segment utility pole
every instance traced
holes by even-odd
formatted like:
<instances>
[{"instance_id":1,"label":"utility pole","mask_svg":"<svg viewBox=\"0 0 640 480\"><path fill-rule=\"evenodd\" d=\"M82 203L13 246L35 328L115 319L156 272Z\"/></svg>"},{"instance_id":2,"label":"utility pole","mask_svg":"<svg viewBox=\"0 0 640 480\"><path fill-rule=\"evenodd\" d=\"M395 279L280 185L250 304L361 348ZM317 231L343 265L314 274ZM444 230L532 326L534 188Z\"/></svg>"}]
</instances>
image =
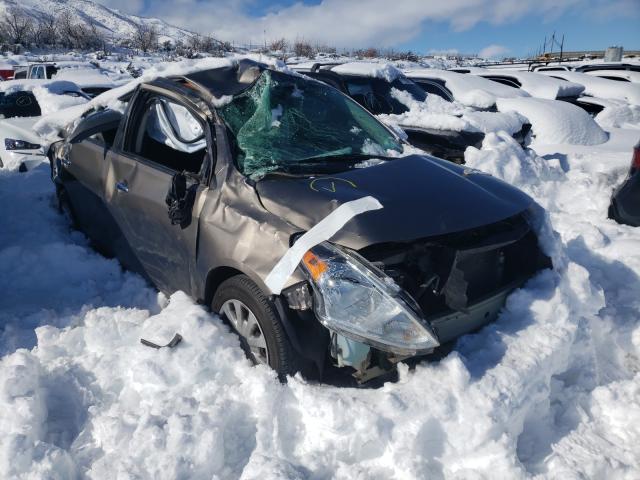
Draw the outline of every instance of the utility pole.
<instances>
[{"instance_id":1,"label":"utility pole","mask_svg":"<svg viewBox=\"0 0 640 480\"><path fill-rule=\"evenodd\" d=\"M564 37L564 33L562 36L562 41L560 47L560 62L562 62L563 53Z\"/></svg>"}]
</instances>

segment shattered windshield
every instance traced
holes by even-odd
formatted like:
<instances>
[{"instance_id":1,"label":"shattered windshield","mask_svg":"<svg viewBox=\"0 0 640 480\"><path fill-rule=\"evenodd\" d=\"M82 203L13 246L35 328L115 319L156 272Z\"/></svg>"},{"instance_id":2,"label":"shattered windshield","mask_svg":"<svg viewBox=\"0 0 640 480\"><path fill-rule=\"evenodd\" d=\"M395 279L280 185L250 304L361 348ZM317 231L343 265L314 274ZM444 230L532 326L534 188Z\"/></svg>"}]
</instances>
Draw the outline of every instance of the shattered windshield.
<instances>
[{"instance_id":1,"label":"shattered windshield","mask_svg":"<svg viewBox=\"0 0 640 480\"><path fill-rule=\"evenodd\" d=\"M386 114L400 114L408 112L407 106L397 100L391 93L393 89L409 93L414 100L421 102L426 99L426 92L411 80L405 77L399 77L391 82L380 78L362 77L347 77L345 81L349 95L355 100L375 115Z\"/></svg>"},{"instance_id":2,"label":"shattered windshield","mask_svg":"<svg viewBox=\"0 0 640 480\"><path fill-rule=\"evenodd\" d=\"M378 121L354 102L334 89L322 83L297 76L266 70L251 88L237 96L219 111L234 136L238 148L237 165L242 173L249 176L259 176L275 170L286 170L309 163L328 162L341 159L371 156L388 156L394 152L402 152L402 144Z\"/></svg>"}]
</instances>

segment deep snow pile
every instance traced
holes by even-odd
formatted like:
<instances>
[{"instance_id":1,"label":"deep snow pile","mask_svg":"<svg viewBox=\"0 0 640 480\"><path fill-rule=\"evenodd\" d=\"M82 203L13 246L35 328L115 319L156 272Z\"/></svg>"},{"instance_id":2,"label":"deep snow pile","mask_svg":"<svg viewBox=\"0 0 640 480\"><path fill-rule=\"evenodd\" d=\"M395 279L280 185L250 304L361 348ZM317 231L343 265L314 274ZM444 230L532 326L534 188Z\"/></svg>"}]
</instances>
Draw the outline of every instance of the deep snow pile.
<instances>
[{"instance_id":1,"label":"deep snow pile","mask_svg":"<svg viewBox=\"0 0 640 480\"><path fill-rule=\"evenodd\" d=\"M511 296L498 321L474 335L462 337L454 351L441 361L421 364L412 372L402 366L400 381L373 391L310 384L297 377L282 386L266 367L251 367L239 349L239 342L219 320L179 292L168 299L90 249L82 235L72 232L52 207L52 188L47 165L24 174L0 170L0 293L0 472L7 478L284 478L555 478L638 478L640 469L640 231L605 219L609 196L628 168L633 133L620 131L599 148L535 144L538 154L523 151L507 134L487 134L482 150L468 148L467 164L519 185L547 209L555 234L545 220L541 222L546 249L553 254L556 271L544 271ZM165 342L177 331L185 338L175 350L153 350L140 345L139 338Z\"/></svg>"}]
</instances>

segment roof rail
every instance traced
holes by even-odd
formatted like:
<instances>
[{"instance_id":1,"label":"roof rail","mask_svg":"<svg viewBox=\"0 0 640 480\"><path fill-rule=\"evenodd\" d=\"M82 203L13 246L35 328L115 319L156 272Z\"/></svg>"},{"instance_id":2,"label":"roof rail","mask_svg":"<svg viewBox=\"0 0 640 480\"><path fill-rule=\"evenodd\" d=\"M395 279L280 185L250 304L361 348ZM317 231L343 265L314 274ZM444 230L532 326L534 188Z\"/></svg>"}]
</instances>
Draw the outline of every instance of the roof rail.
<instances>
[{"instance_id":1,"label":"roof rail","mask_svg":"<svg viewBox=\"0 0 640 480\"><path fill-rule=\"evenodd\" d=\"M315 72L314 73L319 71L321 67L326 66L334 66L342 64L346 62L316 62L312 65L311 70L311 72Z\"/></svg>"}]
</instances>

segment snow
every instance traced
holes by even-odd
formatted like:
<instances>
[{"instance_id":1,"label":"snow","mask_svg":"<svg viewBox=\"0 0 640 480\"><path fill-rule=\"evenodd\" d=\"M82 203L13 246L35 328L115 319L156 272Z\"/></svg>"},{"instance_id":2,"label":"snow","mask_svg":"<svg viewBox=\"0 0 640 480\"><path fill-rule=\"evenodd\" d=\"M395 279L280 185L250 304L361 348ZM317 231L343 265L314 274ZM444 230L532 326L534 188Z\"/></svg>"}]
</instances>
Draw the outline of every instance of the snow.
<instances>
[{"instance_id":1,"label":"snow","mask_svg":"<svg viewBox=\"0 0 640 480\"><path fill-rule=\"evenodd\" d=\"M427 95L426 101L417 101L409 93L392 88L391 95L408 108L408 111L401 114L388 114L376 115L379 119L391 126L410 127L436 130L488 132L497 131L505 131L512 134L520 130L527 119L515 112L478 112L455 102L449 102L436 95Z\"/></svg>"},{"instance_id":2,"label":"snow","mask_svg":"<svg viewBox=\"0 0 640 480\"><path fill-rule=\"evenodd\" d=\"M37 101L43 115L51 114L69 108L87 103L86 97L78 96L82 93L77 85L68 81L30 80L12 80L0 83L0 92L8 94L24 91L28 91L32 92ZM64 94L68 92L74 92L79 94L75 96Z\"/></svg>"},{"instance_id":3,"label":"snow","mask_svg":"<svg viewBox=\"0 0 640 480\"><path fill-rule=\"evenodd\" d=\"M75 69L61 69L54 77L54 79L71 81L81 87L97 87L112 88L116 86L116 83L107 75L95 69L81 68ZM120 80L119 84L123 84L123 80Z\"/></svg>"},{"instance_id":4,"label":"snow","mask_svg":"<svg viewBox=\"0 0 640 480\"><path fill-rule=\"evenodd\" d=\"M349 62L331 68L331 70L343 75L350 75L366 77L379 78L383 79L389 82L393 81L399 77L403 76L402 72L394 66L388 63L360 62Z\"/></svg>"},{"instance_id":5,"label":"snow","mask_svg":"<svg viewBox=\"0 0 640 480\"><path fill-rule=\"evenodd\" d=\"M516 97L497 101L532 119L536 135L530 149L524 150L506 133L487 133L481 150L469 147L465 155L468 168L477 168L520 187L546 209L536 215L546 251L553 256L555 270L542 272L510 296L498 320L476 334L464 336L444 359L420 363L413 371L401 365L400 380L377 389L355 389L315 384L296 376L283 385L267 367L252 367L239 349L239 341L218 318L179 292L167 298L117 263L94 252L82 234L72 231L53 207L53 188L46 163L27 173L0 169L0 356L0 475L7 478L234 478L297 479L316 478L557 478L632 479L640 477L640 238L636 229L606 219L611 190L626 176L638 129L612 129L598 146L589 143L603 131L563 110L566 103ZM178 331L185 339L173 350L155 350L140 345L140 337L164 344ZM468 115L462 106L440 104L431 106L443 116ZM112 103L123 93L108 93L100 102ZM168 64L149 76L175 70ZM60 117L74 118L69 111Z\"/></svg>"},{"instance_id":6,"label":"snow","mask_svg":"<svg viewBox=\"0 0 640 480\"><path fill-rule=\"evenodd\" d=\"M107 38L123 39L132 37L136 30L138 23L156 27L159 33L159 42L169 39L173 41L185 41L195 34L188 30L176 27L156 18L148 18L125 14L118 10L109 8L96 2L80 0L0 0L0 13L14 6L18 6L32 16L39 17L46 15L57 15L68 12L74 20L82 21L87 25L94 24L100 32L104 33Z\"/></svg>"},{"instance_id":7,"label":"snow","mask_svg":"<svg viewBox=\"0 0 640 480\"><path fill-rule=\"evenodd\" d=\"M389 125L398 125L402 127L413 127L429 129L458 131L469 130L475 131L476 129L468 122L461 118L464 107L447 101L435 95L428 95L425 101L418 101L413 98L410 93L392 88L391 95L399 101L409 109L407 112L400 114L385 114L377 115L378 118Z\"/></svg>"},{"instance_id":8,"label":"snow","mask_svg":"<svg viewBox=\"0 0 640 480\"><path fill-rule=\"evenodd\" d=\"M497 98L511 98L515 97L530 96L525 91L504 85L478 76L437 69L417 69L405 71L406 76L412 79L435 79L444 81L446 87L453 95L456 101L473 108L486 109L494 106Z\"/></svg>"},{"instance_id":9,"label":"snow","mask_svg":"<svg viewBox=\"0 0 640 480\"><path fill-rule=\"evenodd\" d=\"M550 72L544 72L544 74L565 79L571 82L578 83L584 86L584 95L586 95L608 99L614 99L626 101L631 104L640 105L640 84L616 81L585 74L586 73L562 71L552 71Z\"/></svg>"},{"instance_id":10,"label":"snow","mask_svg":"<svg viewBox=\"0 0 640 480\"><path fill-rule=\"evenodd\" d=\"M532 126L533 136L544 138L547 143L563 144L592 145L601 144L607 140L607 135L593 119L581 108L566 102L536 98L512 98L508 99L498 99L497 107L500 112L514 111L527 118Z\"/></svg>"},{"instance_id":11,"label":"snow","mask_svg":"<svg viewBox=\"0 0 640 480\"><path fill-rule=\"evenodd\" d=\"M567 96L576 96L582 93L584 89L582 85L568 81L559 80L540 73L528 72L511 70L507 71L500 71L478 68L471 68L471 74L487 77L488 76L501 76L515 79L522 84L520 88L534 97L549 99L554 99Z\"/></svg>"}]
</instances>

